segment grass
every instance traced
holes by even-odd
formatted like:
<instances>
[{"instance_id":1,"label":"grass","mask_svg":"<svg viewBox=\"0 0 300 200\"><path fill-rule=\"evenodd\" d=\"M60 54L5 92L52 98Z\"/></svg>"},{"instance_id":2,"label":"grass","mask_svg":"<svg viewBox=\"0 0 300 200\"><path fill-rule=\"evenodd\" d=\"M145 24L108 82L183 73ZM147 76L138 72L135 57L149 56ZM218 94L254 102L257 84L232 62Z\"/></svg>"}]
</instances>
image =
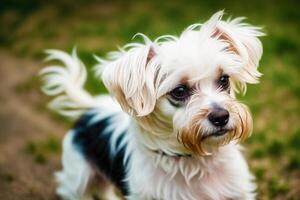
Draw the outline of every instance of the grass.
<instances>
[{"instance_id":1,"label":"grass","mask_svg":"<svg viewBox=\"0 0 300 200\"><path fill-rule=\"evenodd\" d=\"M33 141L27 141L27 142L24 148L24 152L25 152L29 155L31 155L34 161L39 164L43 164L47 163L47 157L53 155L60 154L61 150L61 144L60 140L56 137L52 135L50 135L43 140Z\"/></svg>"},{"instance_id":2,"label":"grass","mask_svg":"<svg viewBox=\"0 0 300 200\"><path fill-rule=\"evenodd\" d=\"M300 14L296 1L288 0L279 2L254 0L246 2L238 1L226 1L216 0L199 2L195 0L154 1L100 1L78 1L74 3L68 0L58 1L54 4L39 0L30 1L6 0L0 6L0 47L20 57L25 57L40 61L44 57L43 50L50 48L57 48L70 51L76 44L79 56L90 69L96 62L92 55L104 56L106 52L113 50L131 41L133 35L141 31L153 39L162 34L178 34L191 23L202 22L219 9L223 9L232 16L248 16L247 22L257 25L263 26L267 36L262 38L264 53L259 70L264 74L259 85L249 85L247 95L238 97L248 104L254 116L255 131L251 138L246 142L247 149L246 154L250 163L250 167L257 177L259 199L297 199L300 195L300 188L291 190L300 184L300 130L299 119L300 81L299 77L300 71L299 65L300 49ZM59 153L57 139L53 138L46 141L30 141L26 148L35 158L37 162L44 163L47 159L47 153ZM90 70L90 78L86 86L93 94L106 91L103 85L93 77ZM28 90L36 85L29 82L16 90Z\"/></svg>"}]
</instances>

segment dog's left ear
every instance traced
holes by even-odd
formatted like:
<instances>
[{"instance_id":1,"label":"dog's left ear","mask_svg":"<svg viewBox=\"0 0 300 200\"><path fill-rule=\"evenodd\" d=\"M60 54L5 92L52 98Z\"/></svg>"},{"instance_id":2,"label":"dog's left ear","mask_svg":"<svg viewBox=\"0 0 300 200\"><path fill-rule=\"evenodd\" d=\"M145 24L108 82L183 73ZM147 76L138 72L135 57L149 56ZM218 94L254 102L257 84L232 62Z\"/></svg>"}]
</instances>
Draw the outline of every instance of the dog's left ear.
<instances>
[{"instance_id":1,"label":"dog's left ear","mask_svg":"<svg viewBox=\"0 0 300 200\"><path fill-rule=\"evenodd\" d=\"M133 47L127 52L121 52L122 55L114 61L108 63L105 67L102 73L102 79L105 85L109 91L117 100L120 104L123 110L131 115L140 117L145 116L151 113L155 106L156 101L155 76L158 69L158 65L155 58L156 54L154 50L154 46L151 44L142 44L137 46Z\"/></svg>"},{"instance_id":2,"label":"dog's left ear","mask_svg":"<svg viewBox=\"0 0 300 200\"><path fill-rule=\"evenodd\" d=\"M238 81L248 83L257 83L258 79L262 74L257 70L262 53L263 49L262 50L262 45L258 37L266 35L261 31L261 28L250 25L242 22L245 19L241 17L231 20L226 21L220 20L215 24L215 29L213 32L213 37L217 37L221 40L226 42L229 44L227 50L238 55L241 61L241 70L236 78L241 80Z\"/></svg>"}]
</instances>

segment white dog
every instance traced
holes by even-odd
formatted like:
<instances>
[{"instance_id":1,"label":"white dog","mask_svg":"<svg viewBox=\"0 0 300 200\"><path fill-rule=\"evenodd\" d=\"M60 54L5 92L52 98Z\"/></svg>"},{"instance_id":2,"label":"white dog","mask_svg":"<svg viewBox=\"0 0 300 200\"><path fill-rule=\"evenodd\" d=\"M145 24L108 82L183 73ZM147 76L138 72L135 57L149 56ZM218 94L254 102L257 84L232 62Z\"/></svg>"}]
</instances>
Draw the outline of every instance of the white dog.
<instances>
[{"instance_id":1,"label":"white dog","mask_svg":"<svg viewBox=\"0 0 300 200\"><path fill-rule=\"evenodd\" d=\"M178 37L168 35L162 36L153 41L142 35L144 43L131 43L118 51L109 53L107 60L96 58L99 62L96 68L112 97L104 95L96 97L89 95L83 88L87 75L85 67L77 57L75 50L72 55L56 50L49 50L49 59L61 60L65 66L50 66L41 71L45 82L43 89L47 95L58 95L50 105L61 114L73 117L81 116L74 128L66 134L63 144L63 170L57 173L58 186L57 193L64 199L84 199L87 195L86 189L90 181L99 174L104 175L117 186L125 197L130 200L223 200L234 199L241 200L255 199L255 187L254 179L241 152L241 148L237 143L249 137L252 131L252 118L246 106L235 99L235 92L240 91L245 92L247 83L257 83L261 74L257 70L262 53L262 45L258 38L263 35L259 28L242 22L243 18L238 18L226 21L221 20L223 12L221 11L213 15L206 23L191 25Z\"/></svg>"}]
</instances>

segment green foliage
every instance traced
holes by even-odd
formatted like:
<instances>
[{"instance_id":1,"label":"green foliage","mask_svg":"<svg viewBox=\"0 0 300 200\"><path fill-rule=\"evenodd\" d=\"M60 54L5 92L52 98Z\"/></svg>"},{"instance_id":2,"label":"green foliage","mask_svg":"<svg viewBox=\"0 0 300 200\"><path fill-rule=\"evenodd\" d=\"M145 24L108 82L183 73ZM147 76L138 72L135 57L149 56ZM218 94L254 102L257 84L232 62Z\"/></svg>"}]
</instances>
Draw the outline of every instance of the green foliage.
<instances>
[{"instance_id":1,"label":"green foliage","mask_svg":"<svg viewBox=\"0 0 300 200\"><path fill-rule=\"evenodd\" d=\"M53 153L57 153L60 152L60 145L61 147L59 139L53 136L49 136L47 139L47 140L42 143L43 147L45 150L45 151Z\"/></svg>"},{"instance_id":2,"label":"green foliage","mask_svg":"<svg viewBox=\"0 0 300 200\"><path fill-rule=\"evenodd\" d=\"M279 156L283 154L284 152L284 145L281 140L274 140L268 145L268 149L267 149L269 154L272 156L278 157Z\"/></svg>"},{"instance_id":3,"label":"green foliage","mask_svg":"<svg viewBox=\"0 0 300 200\"><path fill-rule=\"evenodd\" d=\"M287 188L286 184L281 181L279 181L277 177L272 177L274 178L270 178L272 179L268 181L268 185L270 197L272 198L276 197L276 196L286 192L288 191L288 186Z\"/></svg>"},{"instance_id":4,"label":"green foliage","mask_svg":"<svg viewBox=\"0 0 300 200\"><path fill-rule=\"evenodd\" d=\"M252 152L251 157L253 158L260 159L265 157L267 153L266 153L265 149L261 148L257 148Z\"/></svg>"},{"instance_id":5,"label":"green foliage","mask_svg":"<svg viewBox=\"0 0 300 200\"><path fill-rule=\"evenodd\" d=\"M288 166L287 164L287 169L290 170L299 170L300 168L300 157L298 153L296 154L295 154L291 156L290 155Z\"/></svg>"},{"instance_id":6,"label":"green foliage","mask_svg":"<svg viewBox=\"0 0 300 200\"><path fill-rule=\"evenodd\" d=\"M47 160L46 159L45 155L43 153L39 153L35 155L34 159L36 163L41 164L45 164Z\"/></svg>"},{"instance_id":7,"label":"green foliage","mask_svg":"<svg viewBox=\"0 0 300 200\"><path fill-rule=\"evenodd\" d=\"M296 150L300 150L300 129L298 130L291 135L289 139L289 147Z\"/></svg>"},{"instance_id":8,"label":"green foliage","mask_svg":"<svg viewBox=\"0 0 300 200\"><path fill-rule=\"evenodd\" d=\"M255 169L254 170L255 176L258 180L262 180L263 179L266 172L266 169L264 168L257 168Z\"/></svg>"},{"instance_id":9,"label":"green foliage","mask_svg":"<svg viewBox=\"0 0 300 200\"><path fill-rule=\"evenodd\" d=\"M24 150L27 154L31 155L36 163L43 164L47 162L47 157L53 155L58 155L61 151L61 144L60 139L52 135L49 135L46 139L42 140L34 141L28 141L25 146L24 149Z\"/></svg>"}]
</instances>

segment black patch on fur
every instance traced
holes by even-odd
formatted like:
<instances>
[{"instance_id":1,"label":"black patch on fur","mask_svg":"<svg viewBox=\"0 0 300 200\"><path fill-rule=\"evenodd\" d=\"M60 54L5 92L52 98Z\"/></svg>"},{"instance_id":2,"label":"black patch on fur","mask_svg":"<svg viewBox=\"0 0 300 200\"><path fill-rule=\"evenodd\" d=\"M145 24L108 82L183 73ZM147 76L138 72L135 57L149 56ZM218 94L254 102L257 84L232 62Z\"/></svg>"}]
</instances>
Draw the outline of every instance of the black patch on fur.
<instances>
[{"instance_id":1,"label":"black patch on fur","mask_svg":"<svg viewBox=\"0 0 300 200\"><path fill-rule=\"evenodd\" d=\"M104 132L110 122L109 123L110 118L109 117L93 123L90 123L97 114L94 112L88 112L79 119L75 125L74 130L75 134L73 140L74 143L84 155L86 159L94 165L112 181L121 191L124 195L128 195L128 189L126 179L126 163L124 162L125 150L126 145L120 149L112 158L110 142L113 133ZM118 138L116 146L118 147L124 136L120 136L120 138Z\"/></svg>"}]
</instances>

